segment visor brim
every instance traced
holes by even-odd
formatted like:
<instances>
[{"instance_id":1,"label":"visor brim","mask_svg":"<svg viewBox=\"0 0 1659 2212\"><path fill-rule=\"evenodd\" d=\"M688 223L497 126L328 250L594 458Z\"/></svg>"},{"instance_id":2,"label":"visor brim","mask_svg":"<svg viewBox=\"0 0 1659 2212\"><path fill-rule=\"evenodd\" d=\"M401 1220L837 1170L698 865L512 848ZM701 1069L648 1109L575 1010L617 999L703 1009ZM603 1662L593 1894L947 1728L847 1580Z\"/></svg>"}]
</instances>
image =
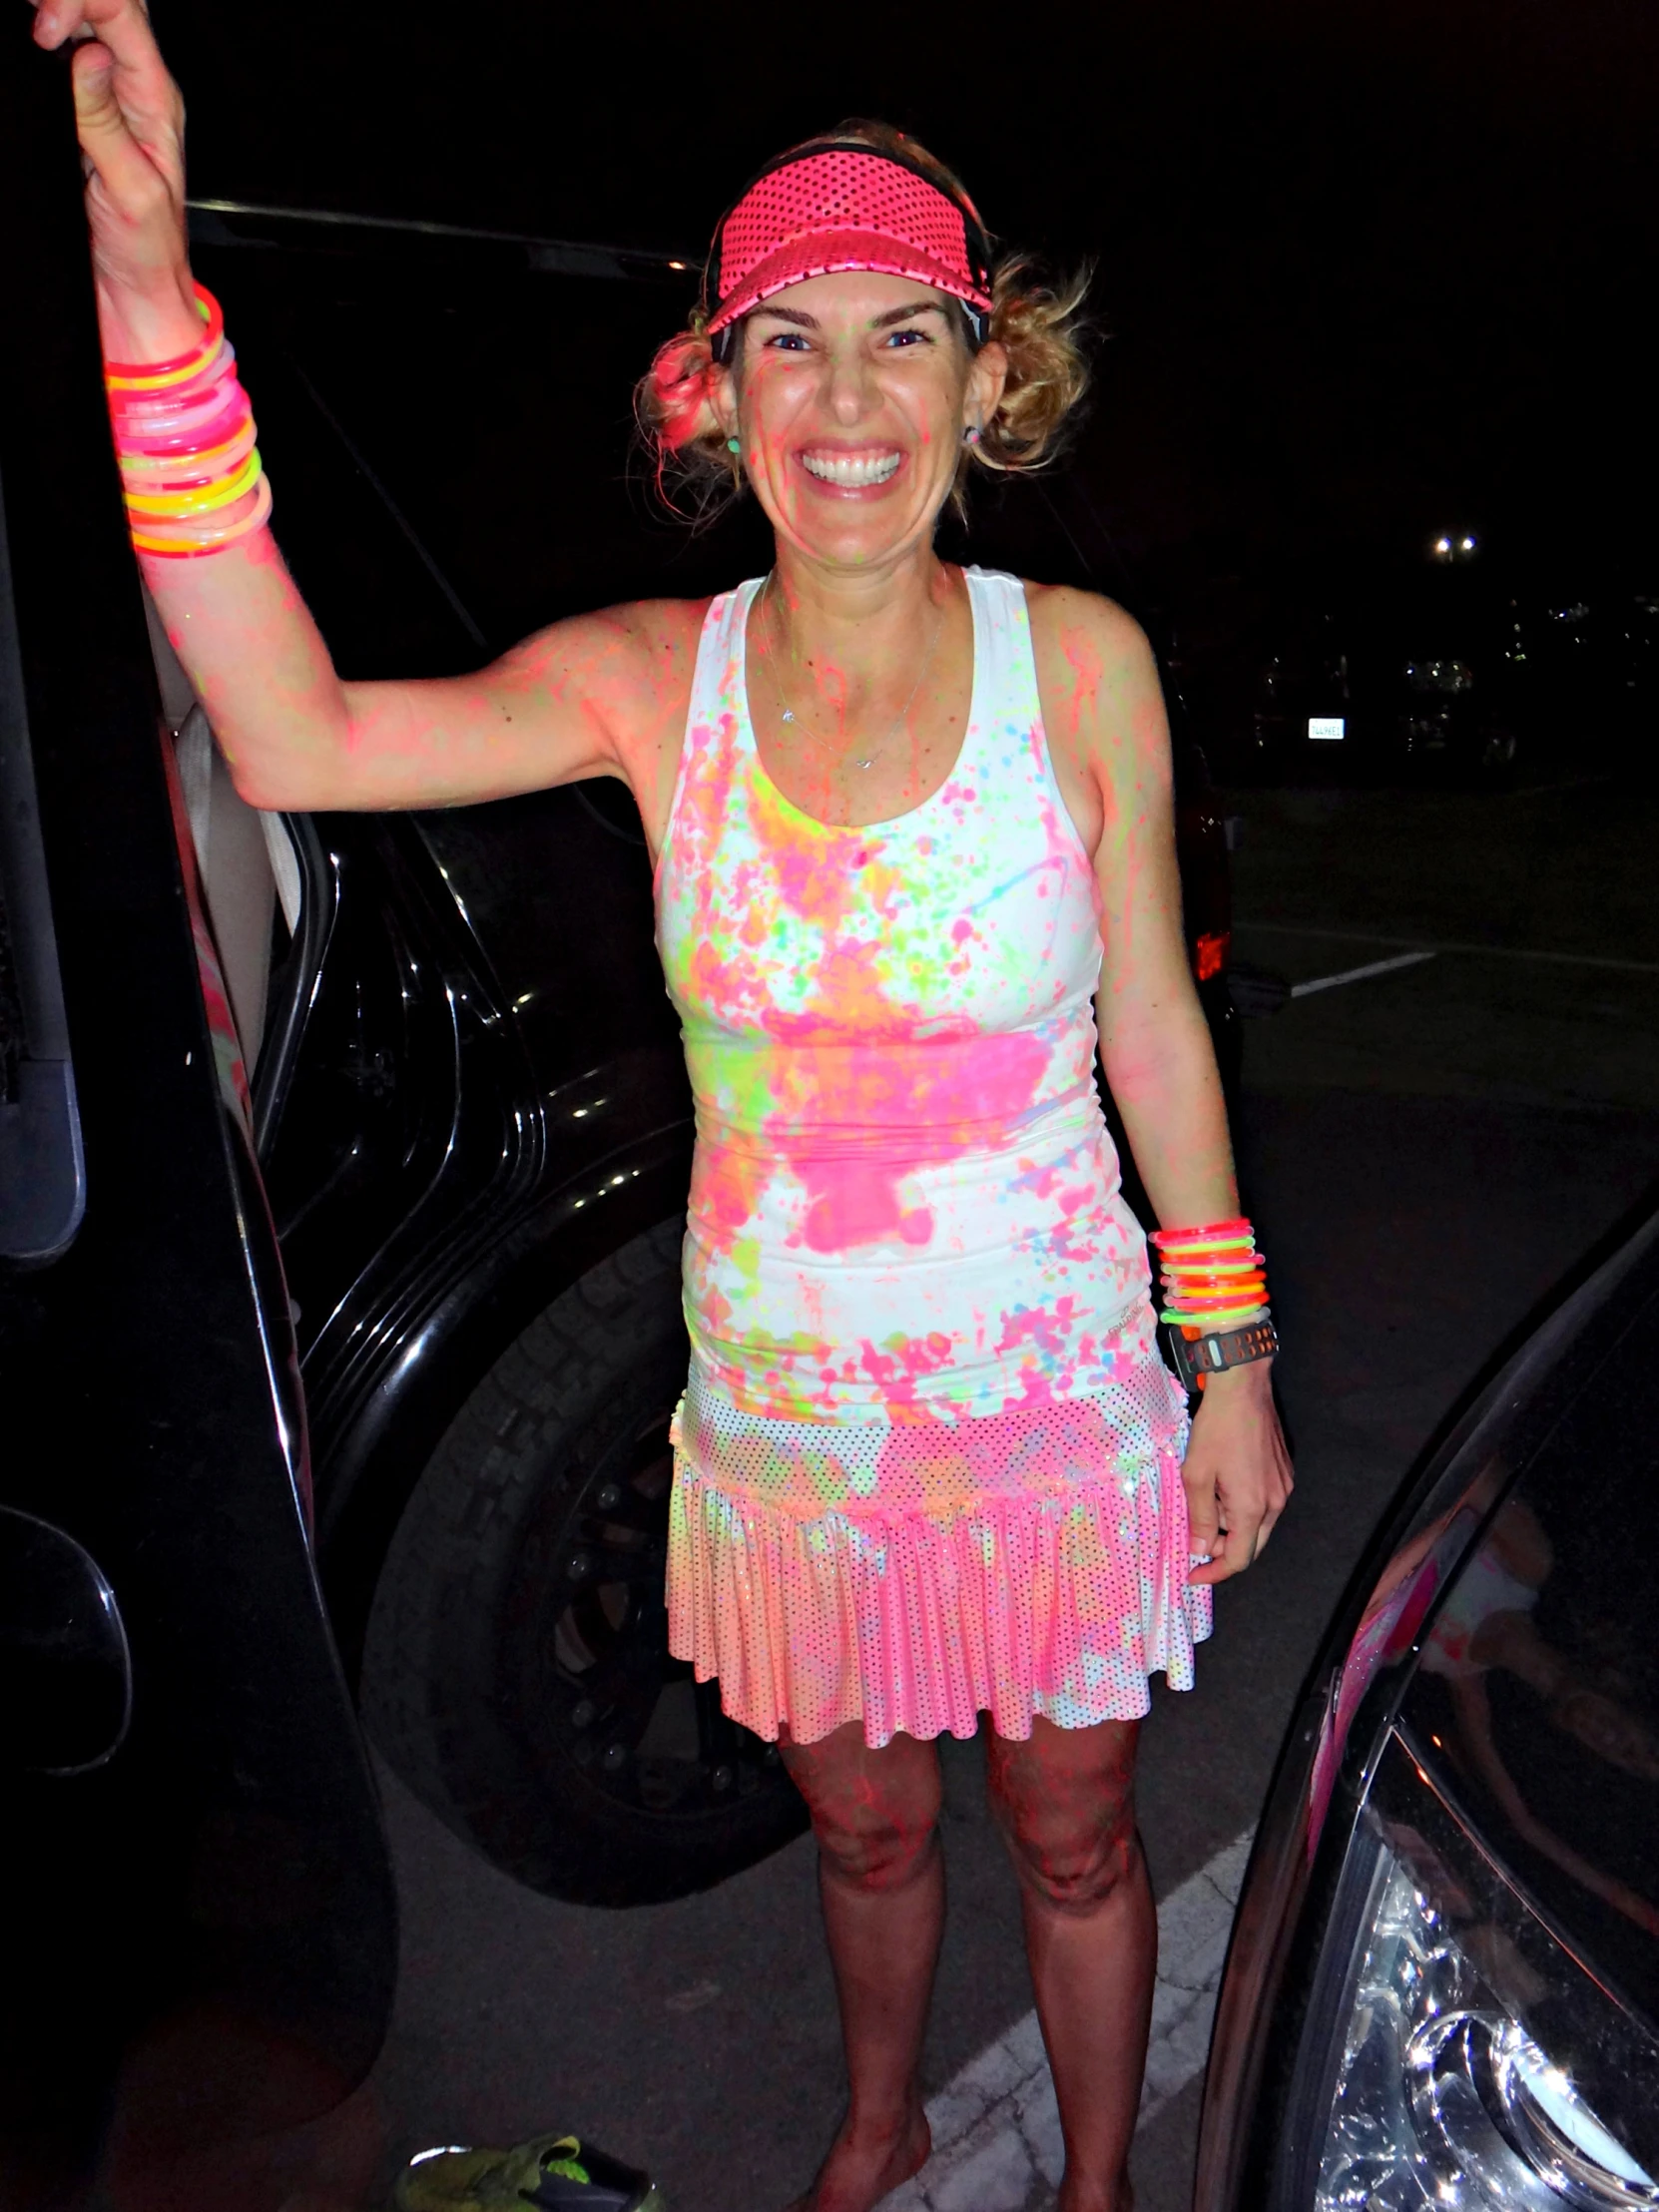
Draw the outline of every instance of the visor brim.
<instances>
[{"instance_id":1,"label":"visor brim","mask_svg":"<svg viewBox=\"0 0 1659 2212\"><path fill-rule=\"evenodd\" d=\"M851 272L867 272L904 277L945 293L982 312L990 311L992 300L965 273L933 258L922 249L872 231L836 230L806 235L782 244L748 272L711 316L707 329L711 336L792 285L820 276Z\"/></svg>"}]
</instances>

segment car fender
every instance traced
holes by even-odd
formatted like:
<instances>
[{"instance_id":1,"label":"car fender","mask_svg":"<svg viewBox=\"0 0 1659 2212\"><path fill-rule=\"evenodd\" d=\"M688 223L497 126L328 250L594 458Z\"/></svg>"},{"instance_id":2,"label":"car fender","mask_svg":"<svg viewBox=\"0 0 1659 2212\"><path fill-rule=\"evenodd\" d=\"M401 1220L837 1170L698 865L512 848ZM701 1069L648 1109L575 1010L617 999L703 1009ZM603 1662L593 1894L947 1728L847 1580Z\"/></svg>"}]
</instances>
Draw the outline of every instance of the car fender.
<instances>
[{"instance_id":1,"label":"car fender","mask_svg":"<svg viewBox=\"0 0 1659 2212\"><path fill-rule=\"evenodd\" d=\"M319 1569L343 1663L355 1675L378 1572L399 1517L431 1453L477 1383L534 1317L596 1264L640 1232L684 1212L692 1151L692 1124L682 1119L648 1131L538 1192L451 1272L387 1302L370 1356L310 1392L314 1463L317 1471Z\"/></svg>"}]
</instances>

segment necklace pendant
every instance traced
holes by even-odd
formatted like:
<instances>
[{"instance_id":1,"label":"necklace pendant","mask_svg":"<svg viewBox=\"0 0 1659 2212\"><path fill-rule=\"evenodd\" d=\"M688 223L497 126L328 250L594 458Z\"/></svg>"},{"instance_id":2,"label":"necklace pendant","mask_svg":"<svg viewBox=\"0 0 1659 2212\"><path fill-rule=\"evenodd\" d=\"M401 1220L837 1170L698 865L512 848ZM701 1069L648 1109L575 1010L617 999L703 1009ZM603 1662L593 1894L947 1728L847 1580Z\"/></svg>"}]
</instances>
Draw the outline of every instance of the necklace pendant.
<instances>
[{"instance_id":1,"label":"necklace pendant","mask_svg":"<svg viewBox=\"0 0 1659 2212\"><path fill-rule=\"evenodd\" d=\"M796 719L795 713L791 710L786 708L781 715L781 721L786 724L793 724Z\"/></svg>"},{"instance_id":2,"label":"necklace pendant","mask_svg":"<svg viewBox=\"0 0 1659 2212\"><path fill-rule=\"evenodd\" d=\"M855 760L853 764L858 770L868 770L873 764L873 756L867 758Z\"/></svg>"}]
</instances>

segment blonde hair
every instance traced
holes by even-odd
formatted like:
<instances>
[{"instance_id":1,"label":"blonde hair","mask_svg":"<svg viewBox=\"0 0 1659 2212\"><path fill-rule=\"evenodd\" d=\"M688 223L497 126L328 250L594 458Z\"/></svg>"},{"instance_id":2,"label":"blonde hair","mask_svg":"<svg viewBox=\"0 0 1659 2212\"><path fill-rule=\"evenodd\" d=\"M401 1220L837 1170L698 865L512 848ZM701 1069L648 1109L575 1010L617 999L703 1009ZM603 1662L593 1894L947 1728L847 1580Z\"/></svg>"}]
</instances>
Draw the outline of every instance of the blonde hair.
<instances>
[{"instance_id":1,"label":"blonde hair","mask_svg":"<svg viewBox=\"0 0 1659 2212\"><path fill-rule=\"evenodd\" d=\"M985 338L1004 347L1009 366L1001 399L974 444L963 446L950 497L958 512L965 512L967 487L975 464L1002 473L1026 473L1047 465L1061 452L1091 380L1082 310L1093 270L1087 265L1059 281L1046 277L1031 255L1005 256L995 267ZM664 503L688 520L708 520L746 489L741 460L711 417L711 399L716 371L706 306L699 306L684 328L662 346L636 388L636 415ZM885 124L853 119L830 135L838 143L861 143L922 170L945 195L978 216L955 173L915 141ZM972 344L965 315L962 320L963 342Z\"/></svg>"}]
</instances>

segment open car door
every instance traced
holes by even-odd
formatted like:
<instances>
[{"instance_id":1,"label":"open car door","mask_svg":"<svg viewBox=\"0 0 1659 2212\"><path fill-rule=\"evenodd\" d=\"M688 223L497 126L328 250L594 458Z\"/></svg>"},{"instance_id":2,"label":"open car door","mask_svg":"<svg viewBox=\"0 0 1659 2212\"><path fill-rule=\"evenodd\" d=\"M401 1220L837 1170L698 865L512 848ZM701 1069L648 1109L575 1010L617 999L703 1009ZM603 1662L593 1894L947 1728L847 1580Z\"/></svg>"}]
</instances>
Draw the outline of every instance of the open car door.
<instances>
[{"instance_id":1,"label":"open car door","mask_svg":"<svg viewBox=\"0 0 1659 2212\"><path fill-rule=\"evenodd\" d=\"M311 1568L303 1417L289 1309L253 1149L234 997L197 877L188 796L162 706L107 426L66 58L37 53L22 9L0 42L0 294L13 304L0 361L0 1777L6 2002L0 2009L0 2205L262 2206L287 2193L274 2178L281 2135L337 2107L370 2067L384 2030L395 1971L395 1906L375 1796Z\"/></svg>"}]
</instances>

